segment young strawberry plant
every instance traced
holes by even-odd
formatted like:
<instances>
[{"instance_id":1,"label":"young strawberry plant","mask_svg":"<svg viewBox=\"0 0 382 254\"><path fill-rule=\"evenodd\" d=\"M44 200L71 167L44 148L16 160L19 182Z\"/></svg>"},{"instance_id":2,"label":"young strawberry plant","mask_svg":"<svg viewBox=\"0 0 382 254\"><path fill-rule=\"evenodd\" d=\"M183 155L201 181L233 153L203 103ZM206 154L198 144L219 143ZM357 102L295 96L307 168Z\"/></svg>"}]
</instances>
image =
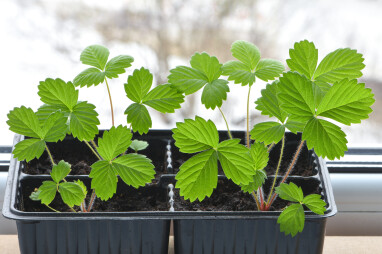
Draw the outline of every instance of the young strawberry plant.
<instances>
[{"instance_id":1,"label":"young strawberry plant","mask_svg":"<svg viewBox=\"0 0 382 254\"><path fill-rule=\"evenodd\" d=\"M284 69L283 64L275 60L265 59L260 60L260 53L257 47L249 42L237 41L232 44L231 53L237 59L221 65L216 57L212 57L205 53L196 53L190 60L191 67L179 66L170 71L169 82L176 88L187 95L195 92L204 87L201 100L208 110L218 107L226 124L230 139L220 142L216 127L211 120L207 121L199 117L185 120L184 123L177 123L177 128L173 129L173 137L181 152L196 154L184 163L176 177L176 188L180 188L180 195L192 202L196 200L202 201L205 197L209 197L217 186L218 162L219 161L226 177L242 187L242 191L252 194L260 211L268 211L278 196L290 202L295 202L283 210L278 220L281 231L293 236L304 229L304 208L318 214L324 214L326 204L317 193L303 197L302 189L292 183L288 184L284 183L294 168L305 143L309 149L314 149L317 155L329 159L340 158L347 149L346 135L334 121L347 125L359 123L372 112L371 106L374 102L373 93L356 79L362 76L361 71L364 67L362 55L351 49L339 49L329 54L318 64L318 51L312 42L304 41L296 43L290 51L290 57L287 61L290 71L282 73ZM220 108L229 91L228 82L220 78L225 75L236 84L248 85L246 147L239 144L240 139L232 139L227 120ZM256 108L264 115L275 118L277 120L254 124L253 130L249 129L250 94L251 88L257 78L266 81L279 77L283 73L279 80L274 81L261 91L261 96L256 102ZM302 132L302 138L281 180L277 182L285 147L285 130L295 133ZM274 178L269 193L265 193L263 187L266 177L264 170L269 160L269 151L281 141L281 147ZM252 145L250 139L256 140Z\"/></svg>"}]
</instances>

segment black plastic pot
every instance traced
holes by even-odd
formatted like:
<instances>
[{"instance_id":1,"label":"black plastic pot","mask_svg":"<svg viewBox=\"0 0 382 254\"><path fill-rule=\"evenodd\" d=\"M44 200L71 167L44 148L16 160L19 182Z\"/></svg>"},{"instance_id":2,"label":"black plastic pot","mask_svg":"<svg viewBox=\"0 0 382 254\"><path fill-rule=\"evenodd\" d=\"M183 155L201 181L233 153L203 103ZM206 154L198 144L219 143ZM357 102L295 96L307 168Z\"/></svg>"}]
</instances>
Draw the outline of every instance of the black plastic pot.
<instances>
[{"instance_id":1,"label":"black plastic pot","mask_svg":"<svg viewBox=\"0 0 382 254\"><path fill-rule=\"evenodd\" d=\"M76 213L64 212L60 213L48 212L23 212L23 188L37 186L44 180L49 180L49 175L31 175L23 173L24 162L19 162L12 157L10 165L3 208L3 215L10 219L16 220L21 254L52 254L56 253L85 254L99 253L106 254L138 253L167 254L171 219L168 212L153 211L131 212L104 212ZM160 147L151 150L161 153L162 157L158 162L159 156L154 154L150 156L156 166L166 162L168 140L169 135L163 136L163 132L154 132L150 139L155 143L160 143ZM167 199L167 183L159 181L158 185L165 200ZM88 176L68 176L67 178L82 179L87 185L91 184ZM126 188L132 188L119 181L118 192ZM22 136L16 134L14 144L22 140ZM62 143L68 142L71 146L74 140L69 137ZM149 139L145 136L139 139Z\"/></svg>"},{"instance_id":2,"label":"black plastic pot","mask_svg":"<svg viewBox=\"0 0 382 254\"><path fill-rule=\"evenodd\" d=\"M295 237L287 236L281 232L277 220L281 212L277 211L262 212L256 211L232 212L227 211L215 212L203 212L199 211L195 212L174 212L174 237L175 253L180 254L204 253L211 254L265 253L280 254L284 253L315 254L322 253L324 241L326 222L327 218L336 214L337 210L335 203L328 171L325 163L322 158L318 158L313 152L306 149L301 153L309 153L313 175L308 177L290 176L289 181L295 182L302 187L304 194L310 194L302 182L311 181L317 182L321 190L321 194L328 205L327 210L324 215L317 215L309 211L305 211L305 226L302 233L298 233ZM287 132L286 141L287 139L286 148L292 150L285 152L293 154L302 136L296 135ZM234 133L235 136L240 136L244 133ZM273 153L279 153L275 147ZM272 179L271 175L268 179Z\"/></svg>"}]
</instances>

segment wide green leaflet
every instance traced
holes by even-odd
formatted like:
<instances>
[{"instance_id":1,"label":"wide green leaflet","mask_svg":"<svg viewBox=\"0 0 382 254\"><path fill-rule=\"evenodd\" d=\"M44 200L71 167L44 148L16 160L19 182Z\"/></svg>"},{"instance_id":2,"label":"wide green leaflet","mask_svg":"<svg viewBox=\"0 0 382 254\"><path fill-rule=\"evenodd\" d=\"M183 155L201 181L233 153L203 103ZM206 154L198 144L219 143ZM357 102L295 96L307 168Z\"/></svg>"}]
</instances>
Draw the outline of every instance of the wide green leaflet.
<instances>
[{"instance_id":1,"label":"wide green leaflet","mask_svg":"<svg viewBox=\"0 0 382 254\"><path fill-rule=\"evenodd\" d=\"M210 197L213 191L217 185L217 178L218 173L217 160L218 159L216 151L212 149L210 149L194 156L181 165L179 173L176 176L176 188L180 188L180 195L192 202L197 199L202 200L206 197Z\"/></svg>"},{"instance_id":2,"label":"wide green leaflet","mask_svg":"<svg viewBox=\"0 0 382 254\"><path fill-rule=\"evenodd\" d=\"M269 155L267 146L263 143L259 143L257 142L253 144L252 145L250 149L250 154L252 158L254 163L254 167L256 170L260 170L266 167L268 163L269 159Z\"/></svg>"},{"instance_id":3,"label":"wide green leaflet","mask_svg":"<svg viewBox=\"0 0 382 254\"><path fill-rule=\"evenodd\" d=\"M212 83L211 82L218 79L220 76L222 72L221 71L221 65L216 57L208 55L208 54L204 52L202 53L197 53L192 56L190 61L191 67L202 72L207 78L208 82Z\"/></svg>"},{"instance_id":4,"label":"wide green leaflet","mask_svg":"<svg viewBox=\"0 0 382 254\"><path fill-rule=\"evenodd\" d=\"M171 73L168 77L168 82L174 87L178 90L186 95L188 95L194 93L200 89L206 84L208 83L208 78L200 71L191 67L183 66L178 66L175 68L170 70L170 74Z\"/></svg>"},{"instance_id":5,"label":"wide green leaflet","mask_svg":"<svg viewBox=\"0 0 382 254\"><path fill-rule=\"evenodd\" d=\"M265 171L261 169L262 170L256 170L255 173L253 177L253 181L246 185L242 184L240 184L241 190L244 192L251 193L254 191L256 191L264 184L267 177L266 173Z\"/></svg>"},{"instance_id":6,"label":"wide green leaflet","mask_svg":"<svg viewBox=\"0 0 382 254\"><path fill-rule=\"evenodd\" d=\"M293 204L289 206L280 214L280 215L277 221L278 224L280 224L280 231L285 233L285 235L291 234L293 238L298 232L302 232L304 228L305 216L303 206L300 204Z\"/></svg>"},{"instance_id":7,"label":"wide green leaflet","mask_svg":"<svg viewBox=\"0 0 382 254\"><path fill-rule=\"evenodd\" d=\"M256 67L255 72L256 77L264 81L274 80L275 78L280 76L280 75L285 69L284 65L279 61L271 59L264 59L260 60Z\"/></svg>"},{"instance_id":8,"label":"wide green leaflet","mask_svg":"<svg viewBox=\"0 0 382 254\"><path fill-rule=\"evenodd\" d=\"M322 119L312 118L306 125L303 132L302 139L306 140L307 146L311 150L314 146L315 153L319 156L326 157L331 160L342 157L347 149L347 144L346 135L339 127L334 124Z\"/></svg>"},{"instance_id":9,"label":"wide green leaflet","mask_svg":"<svg viewBox=\"0 0 382 254\"><path fill-rule=\"evenodd\" d=\"M109 199L116 193L117 183L118 181L117 174L112 164L107 161L98 161L91 165L92 170L89 175L90 178L92 178L91 184L91 188L95 190L96 195L102 200L105 201Z\"/></svg>"},{"instance_id":10,"label":"wide green leaflet","mask_svg":"<svg viewBox=\"0 0 382 254\"><path fill-rule=\"evenodd\" d=\"M278 187L275 188L275 191L282 199L294 202L302 202L304 198L302 189L292 182L288 184L284 183L283 183Z\"/></svg>"},{"instance_id":11,"label":"wide green leaflet","mask_svg":"<svg viewBox=\"0 0 382 254\"><path fill-rule=\"evenodd\" d=\"M66 83L66 82L60 79L51 79L49 78L44 81L41 81L38 87L39 90L38 93L42 102L52 105L57 105L66 106L69 111L72 110L77 103L78 99L78 90L75 89L74 85L70 82Z\"/></svg>"},{"instance_id":12,"label":"wide green leaflet","mask_svg":"<svg viewBox=\"0 0 382 254\"><path fill-rule=\"evenodd\" d=\"M90 65L102 70L104 69L108 58L110 53L108 49L106 47L99 45L92 45L87 47L81 52L80 59L83 64Z\"/></svg>"},{"instance_id":13,"label":"wide green leaflet","mask_svg":"<svg viewBox=\"0 0 382 254\"><path fill-rule=\"evenodd\" d=\"M250 68L251 70L255 69L255 68L260 60L260 52L258 48L253 44L249 42L241 40L238 40L233 43L231 47L231 51L233 56L240 61Z\"/></svg>"},{"instance_id":14,"label":"wide green leaflet","mask_svg":"<svg viewBox=\"0 0 382 254\"><path fill-rule=\"evenodd\" d=\"M39 192L38 199L41 200L41 203L47 205L49 205L54 199L56 195L57 190L57 186L58 187L56 183L52 181L44 181L40 187L39 188Z\"/></svg>"},{"instance_id":15,"label":"wide green leaflet","mask_svg":"<svg viewBox=\"0 0 382 254\"><path fill-rule=\"evenodd\" d=\"M305 40L303 41L297 42L294 44L294 48L289 50L290 59L287 59L286 61L291 71L296 71L306 76L307 78L312 79L317 66L318 58L318 51L315 46L313 42Z\"/></svg>"},{"instance_id":16,"label":"wide green leaflet","mask_svg":"<svg viewBox=\"0 0 382 254\"><path fill-rule=\"evenodd\" d=\"M61 181L70 173L71 169L71 165L63 160L61 160L58 164L54 165L53 166L51 174L51 176L54 182L58 184Z\"/></svg>"},{"instance_id":17,"label":"wide green leaflet","mask_svg":"<svg viewBox=\"0 0 382 254\"><path fill-rule=\"evenodd\" d=\"M135 151L135 152L139 152L138 151L146 149L149 145L148 142L140 140L138 140L134 139L133 141L132 139L132 142L129 147Z\"/></svg>"},{"instance_id":18,"label":"wide green leaflet","mask_svg":"<svg viewBox=\"0 0 382 254\"><path fill-rule=\"evenodd\" d=\"M93 68L89 68L83 71L74 78L73 83L76 86L84 87L85 86L89 87L93 85L97 86L98 84L102 83L105 79L105 72L103 72L100 70L96 68L92 67Z\"/></svg>"},{"instance_id":19,"label":"wide green leaflet","mask_svg":"<svg viewBox=\"0 0 382 254\"><path fill-rule=\"evenodd\" d=\"M124 112L127 116L127 123L131 123L133 131L136 132L138 131L141 135L148 132L149 128L153 127L152 126L152 122L151 117L147 109L144 105L136 103L132 103Z\"/></svg>"},{"instance_id":20,"label":"wide green leaflet","mask_svg":"<svg viewBox=\"0 0 382 254\"><path fill-rule=\"evenodd\" d=\"M125 73L125 69L131 66L131 65L134 60L134 58L130 56L126 55L119 55L109 60L106 65L105 70L105 74L108 79L117 78L119 74Z\"/></svg>"},{"instance_id":21,"label":"wide green leaflet","mask_svg":"<svg viewBox=\"0 0 382 254\"><path fill-rule=\"evenodd\" d=\"M70 130L73 136L77 138L81 141L85 140L88 141L94 139L95 135L98 134L98 127L96 126L100 124L98 118L98 114L95 110L95 106L85 101L83 102L78 102L75 106L70 114Z\"/></svg>"},{"instance_id":22,"label":"wide green leaflet","mask_svg":"<svg viewBox=\"0 0 382 254\"><path fill-rule=\"evenodd\" d=\"M19 107L21 108L15 108L9 112L7 116L8 118L7 124L9 125L11 131L17 133L21 135L37 138L41 138L42 136L42 131L38 118L31 108L27 108L24 106Z\"/></svg>"},{"instance_id":23,"label":"wide green leaflet","mask_svg":"<svg viewBox=\"0 0 382 254\"><path fill-rule=\"evenodd\" d=\"M61 111L57 111L53 113L43 122L42 127L42 135L43 139L47 142L57 142L58 140L62 140L66 137L67 127L66 123L68 119L67 118L64 113L61 112Z\"/></svg>"},{"instance_id":24,"label":"wide green leaflet","mask_svg":"<svg viewBox=\"0 0 382 254\"><path fill-rule=\"evenodd\" d=\"M146 69L142 67L141 69L134 70L133 75L130 75L127 82L124 87L125 87L125 91L128 98L133 101L137 103L140 103L145 95L148 93L152 85L153 77L153 75Z\"/></svg>"},{"instance_id":25,"label":"wide green leaflet","mask_svg":"<svg viewBox=\"0 0 382 254\"><path fill-rule=\"evenodd\" d=\"M277 143L281 140L284 135L285 131L285 127L284 125L277 122L270 121L268 122L263 122L256 124L250 132L251 138L252 139L256 140L256 142L264 142L264 144L268 145L273 143Z\"/></svg>"},{"instance_id":26,"label":"wide green leaflet","mask_svg":"<svg viewBox=\"0 0 382 254\"><path fill-rule=\"evenodd\" d=\"M236 84L240 84L245 85L249 84L251 85L255 82L256 78L255 74L251 72L253 71L248 66L243 63L239 61L228 61L228 62L224 64L222 68L223 72L223 75L229 75L228 80L232 81Z\"/></svg>"},{"instance_id":27,"label":"wide green leaflet","mask_svg":"<svg viewBox=\"0 0 382 254\"><path fill-rule=\"evenodd\" d=\"M175 145L179 148L181 152L188 153L194 153L202 151L208 149L217 147L219 142L219 136L215 124L210 120L207 121L200 117L196 116L195 120L189 119L185 119L184 123L180 122L176 124L177 128L173 129L173 137L175 141Z\"/></svg>"},{"instance_id":28,"label":"wide green leaflet","mask_svg":"<svg viewBox=\"0 0 382 254\"><path fill-rule=\"evenodd\" d=\"M325 206L327 205L325 201L322 200L321 195L317 194L312 194L307 196L302 200L303 204L307 206L311 211L317 214L323 215L326 210Z\"/></svg>"},{"instance_id":29,"label":"wide green leaflet","mask_svg":"<svg viewBox=\"0 0 382 254\"><path fill-rule=\"evenodd\" d=\"M208 108L214 109L217 107L221 107L224 99L225 101L227 98L227 93L230 91L228 85L228 81L220 79L217 79L212 82L207 84L203 90L201 100L204 105Z\"/></svg>"},{"instance_id":30,"label":"wide green leaflet","mask_svg":"<svg viewBox=\"0 0 382 254\"><path fill-rule=\"evenodd\" d=\"M365 88L365 84L361 83L362 84L357 83L357 80L353 80L343 79L342 81L334 83L334 84L322 100L317 110L317 115L318 115L330 118L344 124L350 125L352 123L360 123L362 119L367 119L372 110L370 106L375 102L371 89Z\"/></svg>"},{"instance_id":31,"label":"wide green leaflet","mask_svg":"<svg viewBox=\"0 0 382 254\"><path fill-rule=\"evenodd\" d=\"M286 123L285 122L285 127L290 131L296 134L298 133L296 132L303 132L303 130L306 124L306 122L302 122L293 120L293 118L288 117L288 119Z\"/></svg>"},{"instance_id":32,"label":"wide green leaflet","mask_svg":"<svg viewBox=\"0 0 382 254\"><path fill-rule=\"evenodd\" d=\"M162 113L174 113L176 109L181 108L180 104L184 102L184 97L181 93L174 89L168 84L158 86L153 89L142 98L142 103L149 106Z\"/></svg>"},{"instance_id":33,"label":"wide green leaflet","mask_svg":"<svg viewBox=\"0 0 382 254\"><path fill-rule=\"evenodd\" d=\"M86 196L81 185L78 184L73 182L62 182L61 184L60 182L58 189L62 199L68 206L72 207L76 205L76 206L80 206L81 204L84 200Z\"/></svg>"},{"instance_id":34,"label":"wide green leaflet","mask_svg":"<svg viewBox=\"0 0 382 254\"><path fill-rule=\"evenodd\" d=\"M278 90L278 85L279 81L275 81L271 84L267 84L266 89L261 89L261 94L262 96L255 102L257 105L256 109L260 110L262 115L267 115L271 117L274 116L281 122L284 122L287 116L287 113L280 108L280 102L277 96Z\"/></svg>"},{"instance_id":35,"label":"wide green leaflet","mask_svg":"<svg viewBox=\"0 0 382 254\"><path fill-rule=\"evenodd\" d=\"M131 143L132 134L129 129L125 126L120 125L117 127L113 127L108 131L104 131L102 138L98 138L98 151L102 158L107 161L111 161L119 155L123 153L127 150Z\"/></svg>"},{"instance_id":36,"label":"wide green leaflet","mask_svg":"<svg viewBox=\"0 0 382 254\"><path fill-rule=\"evenodd\" d=\"M31 138L32 139L28 139L18 142L15 146L15 148L13 152L14 157L19 161L21 161L25 160L28 162L35 158L40 158L40 157L43 153L45 149L45 141L39 139Z\"/></svg>"}]
</instances>

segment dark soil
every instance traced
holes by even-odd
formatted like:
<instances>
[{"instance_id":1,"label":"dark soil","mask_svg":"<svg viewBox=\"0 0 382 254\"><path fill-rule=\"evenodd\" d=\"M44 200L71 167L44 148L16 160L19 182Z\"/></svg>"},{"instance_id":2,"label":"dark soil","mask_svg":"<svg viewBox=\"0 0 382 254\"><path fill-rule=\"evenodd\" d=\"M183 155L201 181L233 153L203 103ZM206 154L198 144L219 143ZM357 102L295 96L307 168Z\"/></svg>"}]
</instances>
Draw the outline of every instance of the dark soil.
<instances>
[{"instance_id":1,"label":"dark soil","mask_svg":"<svg viewBox=\"0 0 382 254\"><path fill-rule=\"evenodd\" d=\"M103 201L97 198L94 204L92 212L121 212L144 211L168 211L167 190L155 184L152 184L136 189L125 184L119 179L117 194L107 201ZM26 179L22 181L22 201L19 207L20 210L28 212L53 212L48 208L37 201L32 201L29 197L32 192L41 185L42 181L35 179ZM60 196L56 195L55 200L51 203L51 207L62 212L72 212L63 202ZM91 194L90 189L86 200L88 204ZM88 180L84 182L89 185L90 181ZM80 211L79 207L75 207L75 210Z\"/></svg>"},{"instance_id":2,"label":"dark soil","mask_svg":"<svg viewBox=\"0 0 382 254\"><path fill-rule=\"evenodd\" d=\"M202 201L196 201L192 203L179 196L179 190L175 188L175 201L174 205L175 211L257 211L255 200L251 194L243 193L240 188L230 180L219 180L217 186L210 198L206 198ZM304 195L315 194L321 194L322 190L319 186L319 181L312 179L300 179L302 178L290 180L303 189ZM285 208L290 202L277 198L271 207L269 211L276 211ZM264 185L264 190L267 194L272 184L273 178L269 178Z\"/></svg>"}]
</instances>

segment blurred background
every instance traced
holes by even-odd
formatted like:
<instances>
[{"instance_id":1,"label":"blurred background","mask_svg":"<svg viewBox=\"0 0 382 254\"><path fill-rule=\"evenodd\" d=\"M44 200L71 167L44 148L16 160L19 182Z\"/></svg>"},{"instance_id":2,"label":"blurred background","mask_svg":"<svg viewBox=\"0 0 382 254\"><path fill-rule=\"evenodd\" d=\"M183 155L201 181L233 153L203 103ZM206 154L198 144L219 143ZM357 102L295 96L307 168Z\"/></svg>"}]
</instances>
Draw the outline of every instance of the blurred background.
<instances>
[{"instance_id":1,"label":"blurred background","mask_svg":"<svg viewBox=\"0 0 382 254\"><path fill-rule=\"evenodd\" d=\"M39 81L59 77L67 81L71 80L86 67L79 60L81 51L87 46L94 44L102 44L110 49L110 57L122 54L134 56L134 65L117 79L113 79L110 83L116 115L116 124L126 124L126 116L122 113L131 102L125 95L123 85L135 68L146 67L154 74L154 85L166 83L169 70L178 65L189 65L189 59L197 51L205 51L218 57L221 63L232 59L230 47L235 40L248 40L258 46L263 58L273 58L285 62L289 55L288 51L295 42L306 39L314 42L319 51L319 59L338 48L348 47L356 49L364 55L366 66L362 80L375 94L374 112L360 125L345 128L350 146L375 146L382 144L382 105L381 101L382 93L382 28L382 1L374 0L291 0L287 1L279 0L195 0L191 1L171 0L116 0L111 1L79 0L0 0L0 41L1 51L0 70L1 76L0 145L11 145L13 137L6 124L7 114L12 108L24 105L37 110L41 103L37 94ZM186 102L181 109L172 114L165 115L152 111L153 128L174 128L176 122L197 115L214 120L220 130L226 128L219 111L206 110L200 101L201 92L186 97ZM232 129L245 129L245 121L247 88L231 83L227 101L223 103L222 109L225 113ZM95 104L100 115L101 124L100 128L111 128L109 101L105 84L94 87L80 89L80 99ZM258 80L251 91L253 103L267 83ZM255 110L256 104L252 103L251 124L268 119Z\"/></svg>"}]
</instances>

